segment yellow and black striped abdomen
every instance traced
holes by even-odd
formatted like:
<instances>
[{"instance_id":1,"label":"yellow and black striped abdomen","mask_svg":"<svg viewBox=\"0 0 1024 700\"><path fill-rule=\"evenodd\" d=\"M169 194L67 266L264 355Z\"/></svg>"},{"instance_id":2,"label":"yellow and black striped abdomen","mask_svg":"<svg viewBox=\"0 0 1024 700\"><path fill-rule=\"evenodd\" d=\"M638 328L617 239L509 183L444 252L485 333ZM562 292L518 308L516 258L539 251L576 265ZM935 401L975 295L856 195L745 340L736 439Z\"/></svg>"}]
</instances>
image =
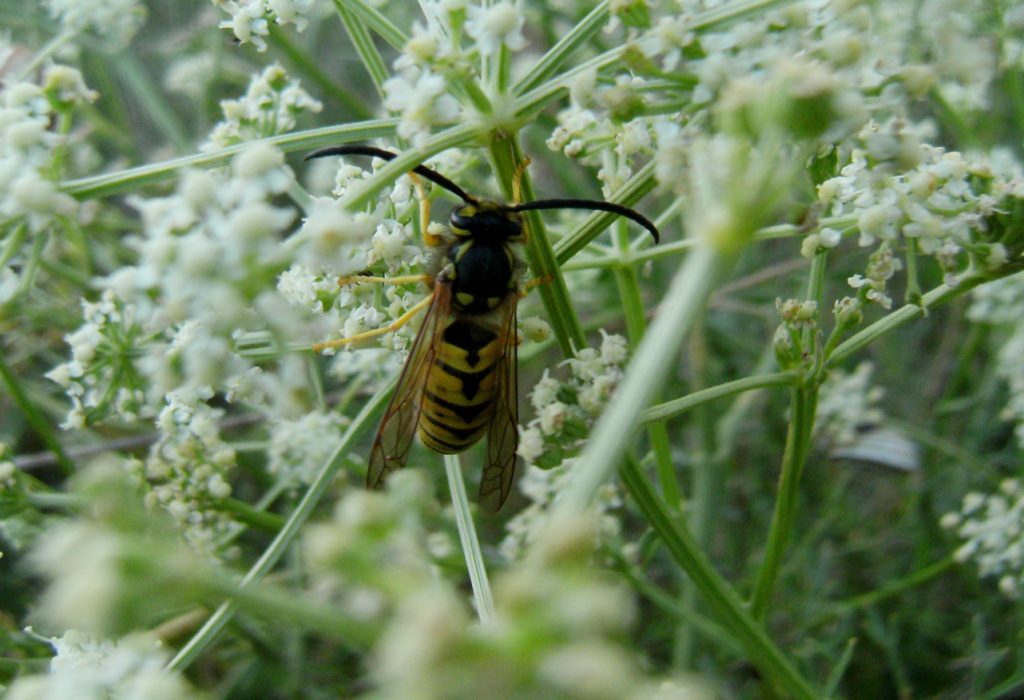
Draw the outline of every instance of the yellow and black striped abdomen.
<instances>
[{"instance_id":1,"label":"yellow and black striped abdomen","mask_svg":"<svg viewBox=\"0 0 1024 700\"><path fill-rule=\"evenodd\" d=\"M492 415L498 379L495 370L505 350L505 340L501 334L481 324L471 316L453 320L445 330L432 366L427 373L418 425L418 433L423 444L439 453L448 454L459 453L465 450L485 434Z\"/></svg>"}]
</instances>

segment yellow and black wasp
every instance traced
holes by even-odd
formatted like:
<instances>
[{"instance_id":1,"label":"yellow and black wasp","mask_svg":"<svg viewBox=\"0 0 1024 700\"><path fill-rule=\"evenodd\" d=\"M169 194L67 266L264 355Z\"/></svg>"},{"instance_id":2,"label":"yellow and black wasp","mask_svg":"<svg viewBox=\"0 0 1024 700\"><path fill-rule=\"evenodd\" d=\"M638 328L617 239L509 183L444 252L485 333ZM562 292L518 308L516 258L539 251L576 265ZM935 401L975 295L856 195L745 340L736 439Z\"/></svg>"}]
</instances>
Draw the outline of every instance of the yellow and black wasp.
<instances>
[{"instance_id":1,"label":"yellow and black wasp","mask_svg":"<svg viewBox=\"0 0 1024 700\"><path fill-rule=\"evenodd\" d=\"M646 217L623 205L598 200L553 199L511 204L473 197L445 177L421 164L410 171L457 195L464 202L451 213L448 236L427 234L427 214L422 222L424 240L430 250L426 275L388 279L361 275L338 280L342 284L363 281L404 283L423 280L432 294L391 325L352 338L316 345L316 350L395 330L426 306L426 314L373 442L367 477L367 488L379 488L391 471L404 466L415 434L424 445L442 454L461 453L487 434L487 455L479 491L479 503L494 512L504 503L511 489L518 443L516 314L518 301L525 294L523 249L527 241L521 211L571 208L613 212L641 224L659 241L658 229ZM321 149L306 158L359 155L391 160L398 154L375 147L352 145Z\"/></svg>"}]
</instances>

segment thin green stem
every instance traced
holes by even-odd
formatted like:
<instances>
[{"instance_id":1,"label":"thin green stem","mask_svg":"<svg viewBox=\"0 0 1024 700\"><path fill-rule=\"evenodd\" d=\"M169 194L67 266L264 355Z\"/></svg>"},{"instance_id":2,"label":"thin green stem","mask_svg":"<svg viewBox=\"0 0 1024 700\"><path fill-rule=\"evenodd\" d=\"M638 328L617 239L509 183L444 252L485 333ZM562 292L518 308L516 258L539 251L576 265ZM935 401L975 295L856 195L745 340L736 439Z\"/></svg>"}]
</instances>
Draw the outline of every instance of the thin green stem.
<instances>
[{"instance_id":1,"label":"thin green stem","mask_svg":"<svg viewBox=\"0 0 1024 700\"><path fill-rule=\"evenodd\" d=\"M779 480L778 492L769 531L765 555L757 577L751 603L751 612L756 619L763 619L767 613L781 566L782 558L794 527L799 484L811 438L816 410L818 391L817 384L794 387L791 392L791 414Z\"/></svg>"},{"instance_id":2,"label":"thin green stem","mask_svg":"<svg viewBox=\"0 0 1024 700\"><path fill-rule=\"evenodd\" d=\"M236 155L259 143L274 145L284 151L309 150L330 145L394 136L398 123L398 119L381 119L283 134L216 150L115 172L68 181L61 183L61 190L80 199L98 198L112 195L175 178L182 169L194 167L215 167L223 165Z\"/></svg>"},{"instance_id":3,"label":"thin green stem","mask_svg":"<svg viewBox=\"0 0 1024 700\"><path fill-rule=\"evenodd\" d=\"M238 609L275 623L285 619L304 629L340 641L352 649L365 650L369 648L378 633L372 625L355 617L348 612L329 605L311 603L308 598L297 595L292 591L265 584L239 588L233 581L220 578L207 577L199 581L209 598L228 598ZM195 578L185 575L184 585L195 585ZM182 572L173 572L180 578Z\"/></svg>"},{"instance_id":4,"label":"thin green stem","mask_svg":"<svg viewBox=\"0 0 1024 700\"><path fill-rule=\"evenodd\" d=\"M79 38L79 32L74 30L67 30L53 38L44 46L30 55L30 59L18 70L8 78L8 84L12 85L25 80L32 75L54 55L68 44Z\"/></svg>"},{"instance_id":5,"label":"thin green stem","mask_svg":"<svg viewBox=\"0 0 1024 700\"><path fill-rule=\"evenodd\" d=\"M811 269L808 276L808 285L805 300L814 301L818 306L820 316L823 295L827 256L826 252L822 251L816 254L811 263ZM813 335L817 331L816 327L808 327L803 330L803 339L804 347L811 347Z\"/></svg>"},{"instance_id":6,"label":"thin green stem","mask_svg":"<svg viewBox=\"0 0 1024 700\"><path fill-rule=\"evenodd\" d=\"M65 452L55 432L51 423L36 407L24 389L19 378L7 363L7 356L6 352L0 352L0 379L6 387L9 394L37 435L53 454L62 473L66 476L72 475L76 470L74 464Z\"/></svg>"},{"instance_id":7,"label":"thin green stem","mask_svg":"<svg viewBox=\"0 0 1024 700\"><path fill-rule=\"evenodd\" d=\"M614 568L625 576L640 595L644 596L661 610L675 618L678 622L687 624L698 630L706 638L712 641L721 649L729 651L738 657L744 654L734 635L720 624L681 604L660 588L646 579L642 572L629 562L619 549L609 547L601 551L614 561Z\"/></svg>"},{"instance_id":8,"label":"thin green stem","mask_svg":"<svg viewBox=\"0 0 1024 700\"><path fill-rule=\"evenodd\" d=\"M482 624L487 624L494 618L495 608L481 547L476 532L462 474L460 462L458 455L445 455L445 466L463 552L465 558L479 618Z\"/></svg>"},{"instance_id":9,"label":"thin green stem","mask_svg":"<svg viewBox=\"0 0 1024 700\"><path fill-rule=\"evenodd\" d=\"M357 52L379 95L382 99L385 95L383 86L389 75L385 62L374 44L367 25L353 8L349 1L335 0L334 5Z\"/></svg>"},{"instance_id":10,"label":"thin green stem","mask_svg":"<svg viewBox=\"0 0 1024 700\"><path fill-rule=\"evenodd\" d=\"M554 252L559 266L567 262L610 226L620 216L614 213L600 211L592 213L577 227L555 245ZM653 190L656 184L654 177L654 162L647 164L635 173L610 197L608 201L631 207Z\"/></svg>"},{"instance_id":11,"label":"thin green stem","mask_svg":"<svg viewBox=\"0 0 1024 700\"><path fill-rule=\"evenodd\" d=\"M120 89L127 88L136 95L132 102L144 110L152 124L173 144L176 151L180 153L187 153L194 149L193 139L188 130L178 117L176 112L166 98L166 94L158 89L159 81L152 76L143 72L143 64L136 58L120 52L112 57L114 70L120 79Z\"/></svg>"},{"instance_id":12,"label":"thin green stem","mask_svg":"<svg viewBox=\"0 0 1024 700\"><path fill-rule=\"evenodd\" d=\"M629 263L630 244L624 223L620 222L614 226L614 240L624 259L623 264L615 269L615 276L621 304L626 321L628 334L631 346L635 347L640 342L647 328L644 305L635 268ZM675 468L672 462L670 442L665 424L661 421L647 423L646 430L654 456L659 483L666 501L675 508L679 507L681 500L681 492Z\"/></svg>"},{"instance_id":13,"label":"thin green stem","mask_svg":"<svg viewBox=\"0 0 1024 700\"><path fill-rule=\"evenodd\" d=\"M384 15L377 9L363 0L344 0L346 7L355 13L365 23L367 28L375 32L394 49L400 50L408 43L408 37ZM336 4L342 1L336 0Z\"/></svg>"},{"instance_id":14,"label":"thin green stem","mask_svg":"<svg viewBox=\"0 0 1024 700\"><path fill-rule=\"evenodd\" d=\"M649 524L659 536L669 552L690 578L709 608L732 632L752 663L762 674L783 689L788 697L809 699L821 697L767 636L764 630L747 610L737 594L716 571L684 524L673 518L667 505L658 496L642 471L631 460L625 460L620 471L621 478Z\"/></svg>"},{"instance_id":15,"label":"thin green stem","mask_svg":"<svg viewBox=\"0 0 1024 700\"><path fill-rule=\"evenodd\" d=\"M1021 270L1019 265L1007 265L997 273L970 273L961 278L956 287L942 284L922 296L920 305L906 305L860 331L838 346L828 359L828 366L833 368L863 348L912 320L924 315L928 309L935 307L965 294L981 284L1013 274Z\"/></svg>"},{"instance_id":16,"label":"thin green stem","mask_svg":"<svg viewBox=\"0 0 1024 700\"><path fill-rule=\"evenodd\" d=\"M557 263L542 217L535 211L524 212L530 238L527 255L534 278L550 280L537 288L564 357L572 357L574 350L585 346L585 335ZM512 199L514 174L525 160L517 138L511 135L504 135L491 142L489 150L499 184L508 198ZM528 170L523 170L521 177L521 193L525 201L533 201L536 196Z\"/></svg>"},{"instance_id":17,"label":"thin green stem","mask_svg":"<svg viewBox=\"0 0 1024 700\"><path fill-rule=\"evenodd\" d=\"M516 83L512 90L515 94L520 95L535 89L553 76L575 51L601 31L608 19L610 0L604 0L596 5L592 11L578 23L549 50L531 69L525 76Z\"/></svg>"},{"instance_id":18,"label":"thin green stem","mask_svg":"<svg viewBox=\"0 0 1024 700\"><path fill-rule=\"evenodd\" d=\"M954 556L950 555L903 578L889 582L874 591L842 601L827 604L825 611L816 617L811 624L816 625L841 616L847 615L853 610L876 605L881 602L900 595L907 591L918 587L924 583L937 577L957 565Z\"/></svg>"},{"instance_id":19,"label":"thin green stem","mask_svg":"<svg viewBox=\"0 0 1024 700\"><path fill-rule=\"evenodd\" d=\"M371 429L389 397L397 378L397 377L376 393L352 422L335 451L322 467L294 511L288 518L272 542L238 585L238 594L263 579L276 565L292 544L322 498L335 475L344 463L355 442ZM182 648L169 664L167 669L180 671L185 669L203 653L216 638L238 608L238 599L233 597L219 607L203 626Z\"/></svg>"},{"instance_id":20,"label":"thin green stem","mask_svg":"<svg viewBox=\"0 0 1024 700\"><path fill-rule=\"evenodd\" d=\"M640 415L640 422L662 421L681 414L705 403L729 396L759 389L789 386L794 386L798 376L792 372L780 372L769 374L752 376L700 390L686 396L645 409Z\"/></svg>"},{"instance_id":21,"label":"thin green stem","mask_svg":"<svg viewBox=\"0 0 1024 700\"><path fill-rule=\"evenodd\" d=\"M13 230L8 231L2 242L3 247L0 253L0 269L6 267L11 260L21 252L21 248L27 240L29 230L26 222L23 220L14 226Z\"/></svg>"},{"instance_id":22,"label":"thin green stem","mask_svg":"<svg viewBox=\"0 0 1024 700\"><path fill-rule=\"evenodd\" d=\"M720 28L729 24L740 21L750 16L763 16L765 11L775 6L783 6L796 3L800 0L740 0L715 7L695 15L688 28L692 31L700 32Z\"/></svg>"},{"instance_id":23,"label":"thin green stem","mask_svg":"<svg viewBox=\"0 0 1024 700\"><path fill-rule=\"evenodd\" d=\"M220 499L216 504L219 510L232 514L237 521L264 531L277 533L285 525L285 519L281 516L258 509L241 500L233 498Z\"/></svg>"},{"instance_id":24,"label":"thin green stem","mask_svg":"<svg viewBox=\"0 0 1024 700\"><path fill-rule=\"evenodd\" d=\"M600 487L614 476L635 430L641 422L641 415L666 380L669 371L674 364L684 340L699 317L714 283L731 262L733 255L707 247L698 247L688 257L675 276L661 303L659 311L631 360L616 396L593 430L592 436L581 455L561 500L552 513L551 520L556 523L563 517L585 510Z\"/></svg>"}]
</instances>

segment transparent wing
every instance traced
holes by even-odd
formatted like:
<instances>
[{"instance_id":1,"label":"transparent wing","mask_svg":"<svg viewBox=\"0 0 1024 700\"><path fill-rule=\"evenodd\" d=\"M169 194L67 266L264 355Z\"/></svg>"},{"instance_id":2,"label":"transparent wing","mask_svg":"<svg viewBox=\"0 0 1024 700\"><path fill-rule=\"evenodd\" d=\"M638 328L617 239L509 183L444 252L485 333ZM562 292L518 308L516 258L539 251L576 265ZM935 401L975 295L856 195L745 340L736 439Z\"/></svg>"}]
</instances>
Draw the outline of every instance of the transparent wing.
<instances>
[{"instance_id":1,"label":"transparent wing","mask_svg":"<svg viewBox=\"0 0 1024 700\"><path fill-rule=\"evenodd\" d=\"M451 300L450 283L438 282L434 287L431 302L427 308L423 323L417 335L392 397L377 432L370 457L367 478L367 487L371 489L381 488L389 472L404 466L411 445L414 440L422 403L421 398L426 381L426 374L432 366L445 329L445 322L449 314Z\"/></svg>"},{"instance_id":2,"label":"transparent wing","mask_svg":"<svg viewBox=\"0 0 1024 700\"><path fill-rule=\"evenodd\" d=\"M512 295L505 301L503 318L501 322L504 350L496 368L497 386L494 402L493 414L488 430L487 461L482 475L478 500L482 508L493 512L499 510L510 492L515 469L518 440L517 379L517 354L518 336L516 326L518 295Z\"/></svg>"}]
</instances>

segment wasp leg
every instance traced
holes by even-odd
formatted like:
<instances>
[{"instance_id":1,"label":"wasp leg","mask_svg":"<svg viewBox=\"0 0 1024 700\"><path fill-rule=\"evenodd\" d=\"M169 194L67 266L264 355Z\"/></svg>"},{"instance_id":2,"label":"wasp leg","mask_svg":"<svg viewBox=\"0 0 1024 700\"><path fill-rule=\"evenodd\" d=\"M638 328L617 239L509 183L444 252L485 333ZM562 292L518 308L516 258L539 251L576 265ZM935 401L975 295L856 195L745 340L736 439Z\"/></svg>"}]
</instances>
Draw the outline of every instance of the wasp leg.
<instances>
[{"instance_id":1,"label":"wasp leg","mask_svg":"<svg viewBox=\"0 0 1024 700\"><path fill-rule=\"evenodd\" d=\"M348 338L314 344L312 350L317 353L328 348L334 348L397 330L406 324L417 314L429 305L434 295L428 295L395 321L387 326L363 332ZM393 280L383 278L376 278L389 282Z\"/></svg>"},{"instance_id":2,"label":"wasp leg","mask_svg":"<svg viewBox=\"0 0 1024 700\"><path fill-rule=\"evenodd\" d=\"M431 279L429 275L422 274L391 277L384 277L364 275L357 275L339 278L338 285L343 286L360 282L369 282L387 284L410 284L418 282L423 282L429 284Z\"/></svg>"},{"instance_id":3,"label":"wasp leg","mask_svg":"<svg viewBox=\"0 0 1024 700\"><path fill-rule=\"evenodd\" d=\"M413 181L419 201L421 232L424 244L430 247L438 247L443 241L441 236L429 232L430 221L431 205L422 181L413 171L408 174Z\"/></svg>"},{"instance_id":4,"label":"wasp leg","mask_svg":"<svg viewBox=\"0 0 1024 700\"><path fill-rule=\"evenodd\" d=\"M513 190L513 204L517 205L522 203L522 191L521 184L522 176L526 169L530 165L531 161L530 157L525 157L522 163L517 168L513 176L512 188Z\"/></svg>"},{"instance_id":5,"label":"wasp leg","mask_svg":"<svg viewBox=\"0 0 1024 700\"><path fill-rule=\"evenodd\" d=\"M554 277L549 275L542 277L532 279L524 283L520 296L524 298L531 289L542 284L554 281Z\"/></svg>"}]
</instances>

